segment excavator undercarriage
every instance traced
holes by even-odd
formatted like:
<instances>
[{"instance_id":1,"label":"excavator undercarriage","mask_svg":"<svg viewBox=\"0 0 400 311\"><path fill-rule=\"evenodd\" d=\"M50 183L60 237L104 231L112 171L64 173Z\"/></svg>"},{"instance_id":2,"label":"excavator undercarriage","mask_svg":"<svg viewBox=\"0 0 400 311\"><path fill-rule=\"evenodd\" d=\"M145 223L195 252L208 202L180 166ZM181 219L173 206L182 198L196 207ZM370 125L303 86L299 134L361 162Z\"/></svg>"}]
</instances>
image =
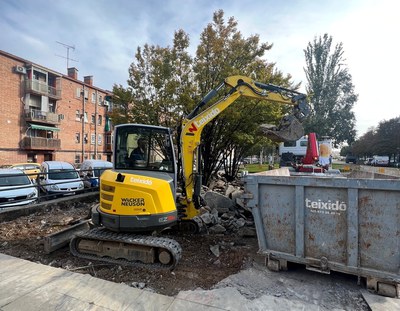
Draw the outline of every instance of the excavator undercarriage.
<instances>
[{"instance_id":1,"label":"excavator undercarriage","mask_svg":"<svg viewBox=\"0 0 400 311\"><path fill-rule=\"evenodd\" d=\"M93 260L99 260L111 263L140 267L141 266L156 268L162 268L173 269L176 265L181 257L182 249L178 242L169 238L148 236L149 235L138 235L130 233L119 233L110 231L104 228L94 228L94 229L76 236L70 241L70 250L73 255L82 258Z\"/></svg>"}]
</instances>

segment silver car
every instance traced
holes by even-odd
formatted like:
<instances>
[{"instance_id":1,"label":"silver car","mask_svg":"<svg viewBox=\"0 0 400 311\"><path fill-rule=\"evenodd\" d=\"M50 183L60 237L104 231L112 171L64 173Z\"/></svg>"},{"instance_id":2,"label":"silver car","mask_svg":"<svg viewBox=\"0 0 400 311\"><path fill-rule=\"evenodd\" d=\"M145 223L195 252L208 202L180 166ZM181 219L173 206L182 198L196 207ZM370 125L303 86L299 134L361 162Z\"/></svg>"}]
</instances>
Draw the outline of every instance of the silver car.
<instances>
[{"instance_id":1,"label":"silver car","mask_svg":"<svg viewBox=\"0 0 400 311\"><path fill-rule=\"evenodd\" d=\"M22 171L18 169L0 169L0 208L30 204L36 202L38 198L38 193L37 189L35 185L27 175Z\"/></svg>"}]
</instances>

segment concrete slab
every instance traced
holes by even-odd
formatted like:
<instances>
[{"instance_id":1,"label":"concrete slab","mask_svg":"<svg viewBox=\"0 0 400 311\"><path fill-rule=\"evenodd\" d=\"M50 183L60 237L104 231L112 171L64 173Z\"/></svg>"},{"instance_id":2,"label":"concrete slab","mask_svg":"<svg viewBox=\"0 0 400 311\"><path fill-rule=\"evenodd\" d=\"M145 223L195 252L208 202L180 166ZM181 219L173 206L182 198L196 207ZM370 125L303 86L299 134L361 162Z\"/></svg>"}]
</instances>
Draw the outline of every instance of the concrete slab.
<instances>
[{"instance_id":1,"label":"concrete slab","mask_svg":"<svg viewBox=\"0 0 400 311\"><path fill-rule=\"evenodd\" d=\"M367 290L363 289L361 292L364 298L368 304L372 311L396 311L400 310L400 299L386 297L371 293Z\"/></svg>"},{"instance_id":2,"label":"concrete slab","mask_svg":"<svg viewBox=\"0 0 400 311\"><path fill-rule=\"evenodd\" d=\"M198 311L217 311L226 310L228 309L223 309L193 302L185 300L177 299L176 298L168 309L168 311L181 311L185 310Z\"/></svg>"},{"instance_id":3,"label":"concrete slab","mask_svg":"<svg viewBox=\"0 0 400 311\"><path fill-rule=\"evenodd\" d=\"M66 295L51 291L47 293L40 291L38 292L32 292L24 296L1 308L2 311L14 311L18 310L41 311L46 310L50 311L67 310L78 310L87 311L91 310L106 311L110 311L110 309L100 307L96 305L85 302Z\"/></svg>"},{"instance_id":4,"label":"concrete slab","mask_svg":"<svg viewBox=\"0 0 400 311\"><path fill-rule=\"evenodd\" d=\"M141 311L167 311L173 302L175 298L173 297L166 296L155 293L149 292L145 290L141 290L141 295L136 299L132 299L131 303L124 311L130 310ZM186 307L180 310L190 310Z\"/></svg>"},{"instance_id":5,"label":"concrete slab","mask_svg":"<svg viewBox=\"0 0 400 311\"><path fill-rule=\"evenodd\" d=\"M84 275L68 272L60 279L51 281L43 286L20 298L15 302L21 305L28 304L33 301L39 301L54 300L47 306L51 311L53 306L57 310L68 310L70 309L65 300L75 305L79 304L80 307L73 310L87 309L91 310L95 307L101 310L122 310L131 304L132 300L137 299L142 293L141 291L123 284L118 284L95 278L89 275ZM67 307L61 307L65 305Z\"/></svg>"},{"instance_id":6,"label":"concrete slab","mask_svg":"<svg viewBox=\"0 0 400 311\"><path fill-rule=\"evenodd\" d=\"M2 254L1 255L0 260L1 264L0 277L0 308L4 308L4 306L37 289L44 285L57 279L65 273L65 270L50 267L18 259ZM9 265L10 269L7 269L7 262ZM16 262L11 263L12 259Z\"/></svg>"},{"instance_id":7,"label":"concrete slab","mask_svg":"<svg viewBox=\"0 0 400 311\"><path fill-rule=\"evenodd\" d=\"M210 306L218 308L224 310L235 310L239 305L243 308L247 301L247 299L241 295L239 291L235 288L231 287L228 287L223 289L205 290L183 291L177 294L177 298L182 300L194 302L201 305Z\"/></svg>"},{"instance_id":8,"label":"concrete slab","mask_svg":"<svg viewBox=\"0 0 400 311\"><path fill-rule=\"evenodd\" d=\"M185 300L184 306L193 304L193 309L189 310L226 310L249 311L263 311L267 309L270 310L312 310L319 311L321 310L320 306L302 301L298 300L291 300L280 297L276 297L271 295L263 295L260 297L253 299L248 299L241 294L235 287L226 287L212 290L200 290L180 292L171 307L168 311L173 310L182 310L181 303Z\"/></svg>"},{"instance_id":9,"label":"concrete slab","mask_svg":"<svg viewBox=\"0 0 400 311\"><path fill-rule=\"evenodd\" d=\"M1 266L0 264L0 273L6 273L7 271L11 271L14 269L16 269L21 266L29 263L28 261L20 260L22 261L15 260L15 258L11 256L10 256L0 253L0 260L2 264Z\"/></svg>"},{"instance_id":10,"label":"concrete slab","mask_svg":"<svg viewBox=\"0 0 400 311\"><path fill-rule=\"evenodd\" d=\"M43 310L112 310L149 310L166 311L172 305L174 298L133 288L125 284L119 284L95 278L90 275L75 273L61 269L35 263L1 254L0 255L0 311ZM7 265L13 268L8 270Z\"/></svg>"}]
</instances>

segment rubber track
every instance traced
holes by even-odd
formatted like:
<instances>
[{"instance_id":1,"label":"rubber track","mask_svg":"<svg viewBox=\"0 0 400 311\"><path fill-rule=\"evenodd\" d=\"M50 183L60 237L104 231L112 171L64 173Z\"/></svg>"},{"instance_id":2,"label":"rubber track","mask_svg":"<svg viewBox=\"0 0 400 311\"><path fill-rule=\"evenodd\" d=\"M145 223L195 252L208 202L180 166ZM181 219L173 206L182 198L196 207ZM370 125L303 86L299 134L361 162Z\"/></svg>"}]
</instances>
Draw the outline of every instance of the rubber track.
<instances>
[{"instance_id":1,"label":"rubber track","mask_svg":"<svg viewBox=\"0 0 400 311\"><path fill-rule=\"evenodd\" d=\"M70 240L70 251L74 256L87 259L137 267L142 267L164 269L173 269L180 260L182 253L182 249L180 245L177 241L168 238L148 236L138 235L126 233L118 233L109 231L103 228L95 228L89 231L79 234ZM124 259L115 259L108 257L99 257L94 255L82 253L77 248L79 242L84 239L96 240L103 241L122 242L122 243L147 246L164 249L169 251L173 259L170 265L165 265L159 262L155 263L143 263L139 261L131 261Z\"/></svg>"}]
</instances>

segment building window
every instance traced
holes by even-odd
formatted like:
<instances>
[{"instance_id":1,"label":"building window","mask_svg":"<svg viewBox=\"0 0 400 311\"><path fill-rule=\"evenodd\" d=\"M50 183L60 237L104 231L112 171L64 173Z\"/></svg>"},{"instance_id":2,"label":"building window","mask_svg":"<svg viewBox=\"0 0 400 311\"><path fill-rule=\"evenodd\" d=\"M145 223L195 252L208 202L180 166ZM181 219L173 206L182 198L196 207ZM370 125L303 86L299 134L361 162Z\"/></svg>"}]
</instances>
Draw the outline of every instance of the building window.
<instances>
[{"instance_id":1,"label":"building window","mask_svg":"<svg viewBox=\"0 0 400 311\"><path fill-rule=\"evenodd\" d=\"M98 117L98 125L102 125L102 117L100 114Z\"/></svg>"},{"instance_id":2,"label":"building window","mask_svg":"<svg viewBox=\"0 0 400 311\"><path fill-rule=\"evenodd\" d=\"M103 100L103 99L102 95L99 95L98 99L98 103L100 106L102 102Z\"/></svg>"},{"instance_id":3,"label":"building window","mask_svg":"<svg viewBox=\"0 0 400 311\"><path fill-rule=\"evenodd\" d=\"M81 88L77 88L76 91L76 98L80 98L81 96L81 91L82 93Z\"/></svg>"},{"instance_id":4,"label":"building window","mask_svg":"<svg viewBox=\"0 0 400 311\"><path fill-rule=\"evenodd\" d=\"M92 92L92 98L91 99L92 103L96 103L96 93L94 92Z\"/></svg>"},{"instance_id":5,"label":"building window","mask_svg":"<svg viewBox=\"0 0 400 311\"><path fill-rule=\"evenodd\" d=\"M75 164L79 164L81 162L81 158L79 154L75 154L75 161L74 159L75 163Z\"/></svg>"},{"instance_id":6,"label":"building window","mask_svg":"<svg viewBox=\"0 0 400 311\"><path fill-rule=\"evenodd\" d=\"M56 102L49 100L49 112L54 113L56 112Z\"/></svg>"},{"instance_id":7,"label":"building window","mask_svg":"<svg viewBox=\"0 0 400 311\"><path fill-rule=\"evenodd\" d=\"M102 145L102 134L98 134L98 145Z\"/></svg>"},{"instance_id":8,"label":"building window","mask_svg":"<svg viewBox=\"0 0 400 311\"><path fill-rule=\"evenodd\" d=\"M81 119L81 117L80 110L76 110L76 116L75 114L76 121L80 121Z\"/></svg>"},{"instance_id":9,"label":"building window","mask_svg":"<svg viewBox=\"0 0 400 311\"><path fill-rule=\"evenodd\" d=\"M88 123L88 115L86 111L84 114L84 122L87 123Z\"/></svg>"},{"instance_id":10,"label":"building window","mask_svg":"<svg viewBox=\"0 0 400 311\"><path fill-rule=\"evenodd\" d=\"M105 139L106 146L107 145L111 145L112 143L112 135L110 134L106 134Z\"/></svg>"},{"instance_id":11,"label":"building window","mask_svg":"<svg viewBox=\"0 0 400 311\"><path fill-rule=\"evenodd\" d=\"M92 114L91 117L91 123L94 124L95 124L95 114Z\"/></svg>"},{"instance_id":12,"label":"building window","mask_svg":"<svg viewBox=\"0 0 400 311\"><path fill-rule=\"evenodd\" d=\"M84 135L84 143L87 144L88 142L88 135L86 132Z\"/></svg>"},{"instance_id":13,"label":"building window","mask_svg":"<svg viewBox=\"0 0 400 311\"><path fill-rule=\"evenodd\" d=\"M91 134L91 145L94 145L96 141L96 137L95 134Z\"/></svg>"},{"instance_id":14,"label":"building window","mask_svg":"<svg viewBox=\"0 0 400 311\"><path fill-rule=\"evenodd\" d=\"M78 132L76 133L75 134L75 143L80 143L80 133Z\"/></svg>"},{"instance_id":15,"label":"building window","mask_svg":"<svg viewBox=\"0 0 400 311\"><path fill-rule=\"evenodd\" d=\"M95 154L91 154L91 156L90 156L92 160L95 160Z\"/></svg>"},{"instance_id":16,"label":"building window","mask_svg":"<svg viewBox=\"0 0 400 311\"><path fill-rule=\"evenodd\" d=\"M97 157L98 160L101 160L101 154L98 154Z\"/></svg>"}]
</instances>

